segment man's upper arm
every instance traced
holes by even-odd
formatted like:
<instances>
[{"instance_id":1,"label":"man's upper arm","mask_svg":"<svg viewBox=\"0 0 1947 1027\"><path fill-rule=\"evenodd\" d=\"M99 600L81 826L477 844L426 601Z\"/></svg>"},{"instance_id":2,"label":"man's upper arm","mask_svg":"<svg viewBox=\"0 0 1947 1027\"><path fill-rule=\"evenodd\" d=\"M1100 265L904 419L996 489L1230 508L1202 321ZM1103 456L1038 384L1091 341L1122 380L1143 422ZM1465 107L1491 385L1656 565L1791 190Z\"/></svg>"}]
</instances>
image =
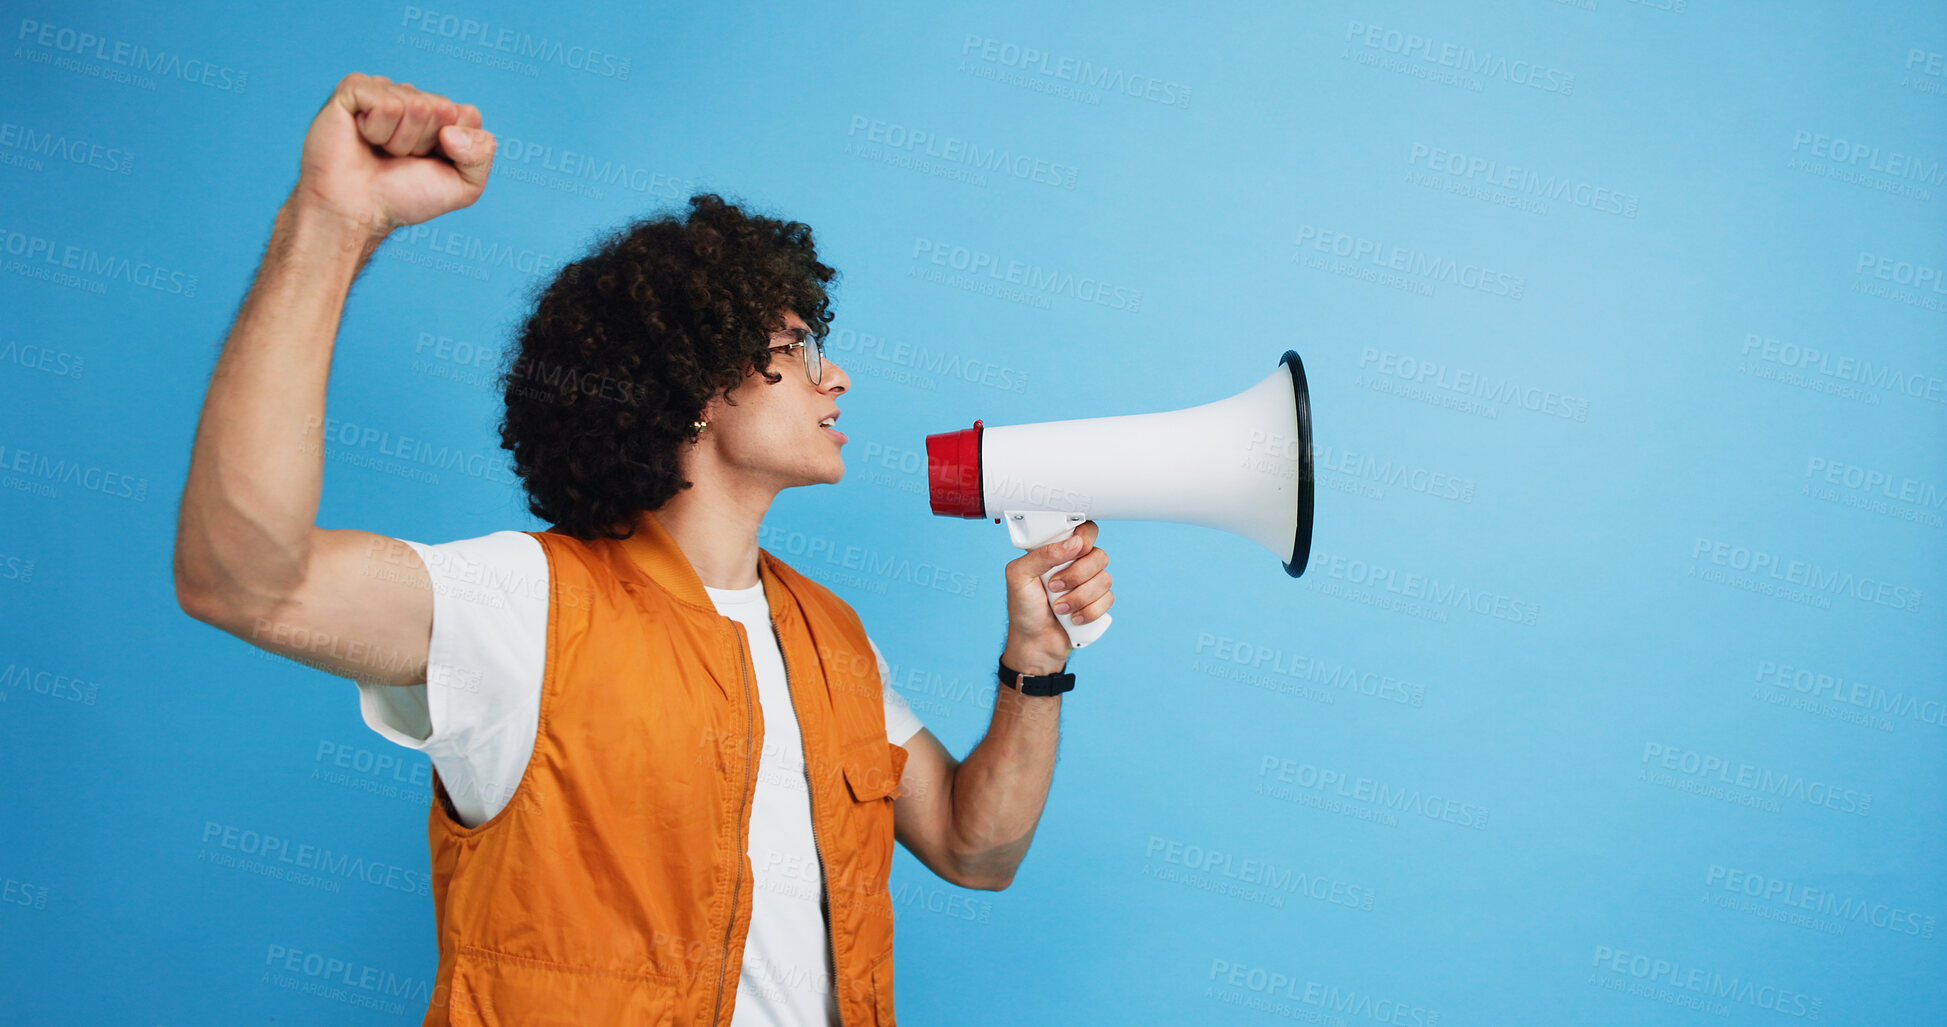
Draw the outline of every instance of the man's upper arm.
<instances>
[{"instance_id":1,"label":"man's upper arm","mask_svg":"<svg viewBox=\"0 0 1947 1027\"><path fill-rule=\"evenodd\" d=\"M900 779L900 793L894 802L895 838L924 865L944 879L952 880L952 868L945 862L952 825L951 779L958 762L928 729L922 728L902 745L909 754Z\"/></svg>"},{"instance_id":2,"label":"man's upper arm","mask_svg":"<svg viewBox=\"0 0 1947 1027\"><path fill-rule=\"evenodd\" d=\"M903 745L912 736L923 729L923 724L906 701L891 685L891 669L874 641L867 635L867 641L874 655L881 684L885 724L888 740L896 745Z\"/></svg>"},{"instance_id":3,"label":"man's upper arm","mask_svg":"<svg viewBox=\"0 0 1947 1027\"><path fill-rule=\"evenodd\" d=\"M529 533L511 530L433 545L408 542L429 573L434 599L432 634L427 660L427 684L395 688L368 681L358 682L360 712L367 726L389 741L429 755L461 824L475 826L494 816L511 799L532 756L537 735L550 607L549 568L542 544Z\"/></svg>"},{"instance_id":4,"label":"man's upper arm","mask_svg":"<svg viewBox=\"0 0 1947 1027\"><path fill-rule=\"evenodd\" d=\"M304 579L297 587L258 615L220 624L223 629L259 647L338 676L387 685L409 685L425 681L433 614L433 595L429 571L417 553L402 540L363 531L314 529Z\"/></svg>"},{"instance_id":5,"label":"man's upper arm","mask_svg":"<svg viewBox=\"0 0 1947 1027\"><path fill-rule=\"evenodd\" d=\"M948 785L957 761L913 713L908 703L891 687L891 669L874 641L867 637L876 659L883 692L888 740L904 748L909 754L900 778L900 793L894 803L896 839L934 872L942 874L943 867L934 865L941 860L947 830L951 827L951 809Z\"/></svg>"}]
</instances>

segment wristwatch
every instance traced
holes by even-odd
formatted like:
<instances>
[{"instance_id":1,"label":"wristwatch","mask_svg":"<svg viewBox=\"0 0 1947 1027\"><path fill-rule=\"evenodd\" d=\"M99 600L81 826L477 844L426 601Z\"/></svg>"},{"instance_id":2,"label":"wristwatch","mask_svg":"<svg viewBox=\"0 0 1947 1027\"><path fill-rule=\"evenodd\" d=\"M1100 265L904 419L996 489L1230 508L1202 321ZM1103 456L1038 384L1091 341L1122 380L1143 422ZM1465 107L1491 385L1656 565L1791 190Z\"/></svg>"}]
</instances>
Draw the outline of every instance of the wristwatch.
<instances>
[{"instance_id":1,"label":"wristwatch","mask_svg":"<svg viewBox=\"0 0 1947 1027\"><path fill-rule=\"evenodd\" d=\"M1003 659L999 665L999 678L1002 686L1016 689L1022 695L1040 697L1053 696L1073 689L1075 678L1074 674L1064 672L1046 675L1025 675L1007 666Z\"/></svg>"}]
</instances>

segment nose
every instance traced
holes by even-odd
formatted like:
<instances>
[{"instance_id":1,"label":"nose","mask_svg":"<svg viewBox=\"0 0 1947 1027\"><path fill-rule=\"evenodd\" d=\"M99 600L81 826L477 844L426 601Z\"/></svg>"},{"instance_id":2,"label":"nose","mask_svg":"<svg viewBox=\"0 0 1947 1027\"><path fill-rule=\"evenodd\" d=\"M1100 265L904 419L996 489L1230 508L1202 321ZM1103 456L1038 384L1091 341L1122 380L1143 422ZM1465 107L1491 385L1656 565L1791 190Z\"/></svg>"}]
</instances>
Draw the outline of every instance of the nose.
<instances>
[{"instance_id":1,"label":"nose","mask_svg":"<svg viewBox=\"0 0 1947 1027\"><path fill-rule=\"evenodd\" d=\"M849 388L849 375L827 354L822 359L820 390L835 395L843 393Z\"/></svg>"}]
</instances>

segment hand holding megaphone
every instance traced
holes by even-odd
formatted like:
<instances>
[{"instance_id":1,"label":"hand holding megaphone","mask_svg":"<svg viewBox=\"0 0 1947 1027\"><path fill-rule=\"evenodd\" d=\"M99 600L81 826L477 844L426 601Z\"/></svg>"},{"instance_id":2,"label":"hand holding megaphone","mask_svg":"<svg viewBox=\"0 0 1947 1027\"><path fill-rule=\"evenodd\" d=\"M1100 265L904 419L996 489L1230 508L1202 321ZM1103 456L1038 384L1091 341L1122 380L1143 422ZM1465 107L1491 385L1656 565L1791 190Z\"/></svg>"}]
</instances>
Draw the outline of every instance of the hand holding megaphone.
<instances>
[{"instance_id":1,"label":"hand holding megaphone","mask_svg":"<svg viewBox=\"0 0 1947 1027\"><path fill-rule=\"evenodd\" d=\"M1042 511L1016 511L1005 513L1001 519L1008 527L1010 539L1017 548L1030 551L1054 543L1069 540L1086 518L1081 513L1065 514ZM1108 612L1079 624L1073 622L1082 607L1071 602L1068 611L1052 610L1052 606L1059 605L1078 583L1072 574L1062 579L1063 589L1057 592L1051 584L1075 562L1069 558L1039 575L1051 611L1069 638L1071 648L1078 648L1098 639L1114 619Z\"/></svg>"},{"instance_id":2,"label":"hand holding megaphone","mask_svg":"<svg viewBox=\"0 0 1947 1027\"><path fill-rule=\"evenodd\" d=\"M1006 526L1015 547L1029 550L1067 536L1085 520L1119 519L1188 522L1246 536L1278 555L1289 577L1303 573L1311 546L1314 495L1310 405L1302 364L1295 351L1284 352L1278 369L1254 386L1227 399L1175 411L991 427L977 420L970 429L927 436L930 504L935 514L968 518L992 517ZM1108 615L1076 626L1067 615L1056 615L1075 648L1096 640L1110 624ZM1042 575L1044 586L1067 563Z\"/></svg>"}]
</instances>

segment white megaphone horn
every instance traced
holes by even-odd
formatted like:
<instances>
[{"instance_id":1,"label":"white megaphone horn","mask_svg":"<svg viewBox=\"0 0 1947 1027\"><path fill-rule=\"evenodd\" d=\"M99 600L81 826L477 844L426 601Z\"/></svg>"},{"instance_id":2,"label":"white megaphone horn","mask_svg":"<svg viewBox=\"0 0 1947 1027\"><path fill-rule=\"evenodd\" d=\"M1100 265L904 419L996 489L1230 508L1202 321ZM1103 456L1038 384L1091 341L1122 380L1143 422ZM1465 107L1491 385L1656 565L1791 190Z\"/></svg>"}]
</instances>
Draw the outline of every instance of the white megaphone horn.
<instances>
[{"instance_id":1,"label":"white megaphone horn","mask_svg":"<svg viewBox=\"0 0 1947 1027\"><path fill-rule=\"evenodd\" d=\"M991 427L976 419L973 428L926 436L931 508L935 514L968 518L991 517L1006 525L1013 545L1026 551L1068 537L1084 519L1109 519L1188 522L1248 537L1277 555L1292 578L1304 572L1311 546L1314 495L1310 413L1306 378L1298 354L1286 350L1277 369L1254 386L1227 399L1173 411ZM1096 640L1112 623L1109 615L1076 626L1070 616L1056 616L1076 648ZM1069 565L1066 561L1042 575L1044 590L1050 577Z\"/></svg>"}]
</instances>

